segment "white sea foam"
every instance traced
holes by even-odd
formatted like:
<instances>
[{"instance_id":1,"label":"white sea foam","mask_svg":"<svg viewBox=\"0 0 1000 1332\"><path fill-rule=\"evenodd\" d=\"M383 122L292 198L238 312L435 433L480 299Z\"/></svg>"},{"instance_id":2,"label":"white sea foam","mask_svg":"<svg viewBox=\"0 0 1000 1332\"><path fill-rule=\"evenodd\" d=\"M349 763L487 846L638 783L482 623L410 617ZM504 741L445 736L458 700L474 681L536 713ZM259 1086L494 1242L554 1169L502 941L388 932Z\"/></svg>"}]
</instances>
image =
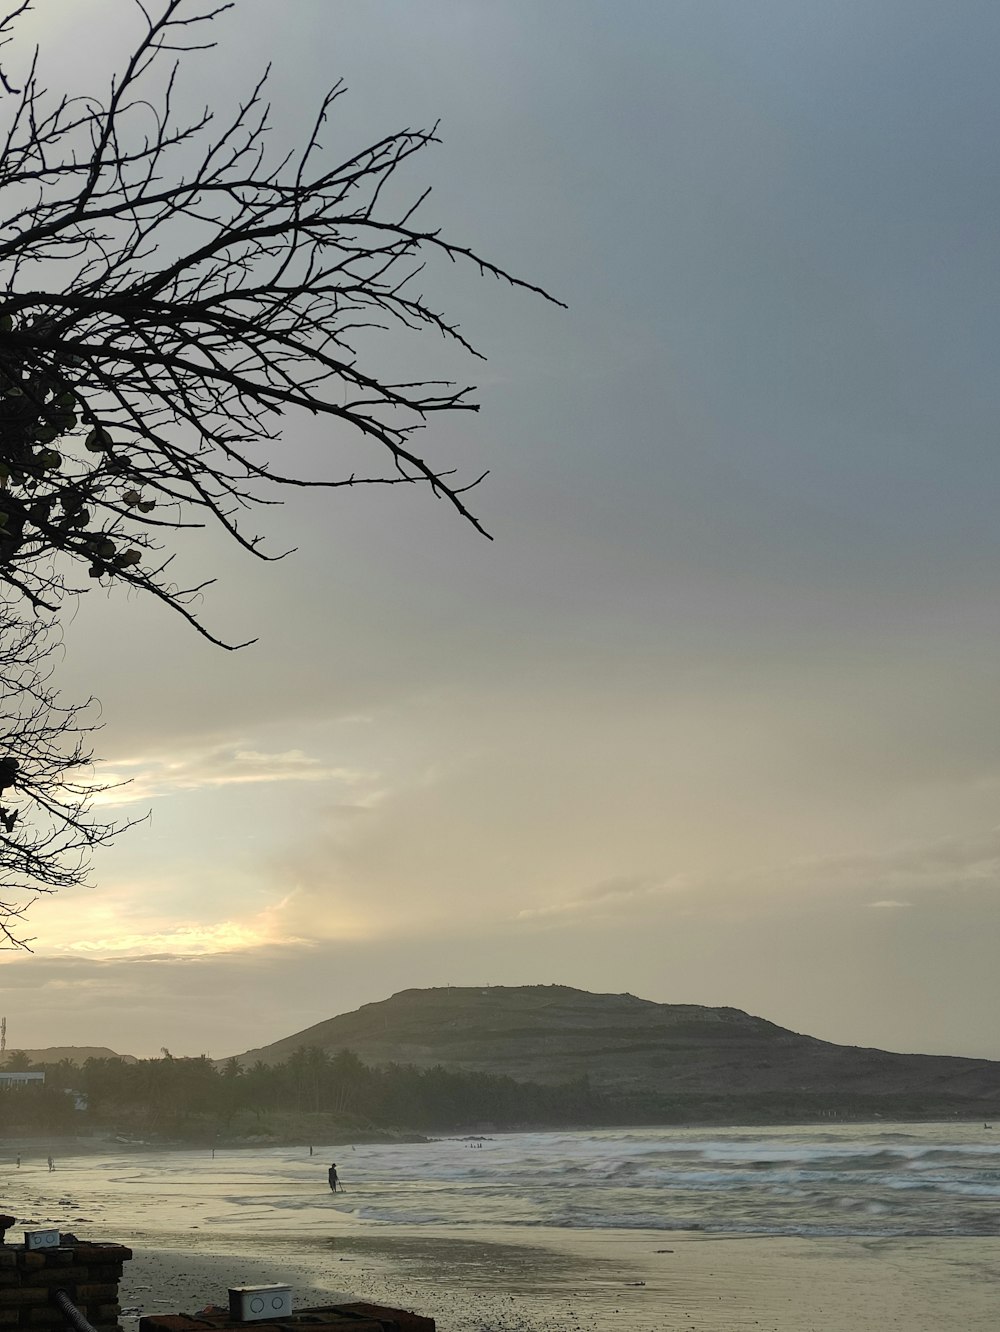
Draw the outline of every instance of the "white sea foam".
<instances>
[{"instance_id":1,"label":"white sea foam","mask_svg":"<svg viewBox=\"0 0 1000 1332\"><path fill-rule=\"evenodd\" d=\"M126 1156L80 1159L87 1181L88 1214L104 1197L107 1215L125 1205L134 1219L141 1213L148 1230L214 1227L223 1232L253 1226L323 1237L338 1214L391 1227L475 1227L488 1222L514 1227L679 1230L692 1228L714 1233L808 1235L992 1235L1000 1232L1000 1139L978 1125L850 1125L787 1129L646 1129L495 1136L475 1149L459 1138L414 1144L340 1146L311 1157L300 1147L192 1153L153 1151ZM348 1192L331 1196L326 1183L326 1166L335 1158Z\"/></svg>"}]
</instances>

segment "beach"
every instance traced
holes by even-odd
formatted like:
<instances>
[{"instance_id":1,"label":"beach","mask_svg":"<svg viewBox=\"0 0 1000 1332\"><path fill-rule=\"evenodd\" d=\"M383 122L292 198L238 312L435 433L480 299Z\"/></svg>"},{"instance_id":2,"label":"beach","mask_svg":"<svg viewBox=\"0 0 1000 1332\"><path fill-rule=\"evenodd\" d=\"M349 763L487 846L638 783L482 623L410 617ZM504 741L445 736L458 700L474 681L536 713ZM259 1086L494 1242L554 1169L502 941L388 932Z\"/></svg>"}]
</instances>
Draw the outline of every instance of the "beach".
<instances>
[{"instance_id":1,"label":"beach","mask_svg":"<svg viewBox=\"0 0 1000 1332\"><path fill-rule=\"evenodd\" d=\"M1000 1239L994 1234L738 1234L635 1226L512 1224L501 1206L490 1204L494 1183L485 1160L492 1152L503 1171L522 1156L529 1163L540 1150L585 1152L587 1141L511 1135L475 1153L459 1142L337 1152L347 1192L333 1196L324 1184L328 1153L309 1157L303 1148L208 1152L142 1150L59 1156L51 1174L42 1155L22 1154L22 1167L3 1164L4 1206L22 1222L55 1225L82 1238L122 1242L134 1250L121 1290L124 1325L131 1329L141 1313L194 1312L210 1304L225 1304L230 1285L290 1283L297 1308L321 1305L349 1295L434 1316L441 1332L663 1332L729 1332L732 1328L796 1332L881 1332L892 1327L917 1332L995 1328ZM409 1220L373 1220L365 1211L387 1212L379 1174L396 1177L400 1213L411 1197ZM447 1216L456 1187L469 1203L461 1224L447 1224ZM438 1177L427 1180L428 1160L442 1162ZM637 1140L648 1153L652 1139Z\"/></svg>"},{"instance_id":2,"label":"beach","mask_svg":"<svg viewBox=\"0 0 1000 1332\"><path fill-rule=\"evenodd\" d=\"M919 1332L996 1328L997 1244L979 1240L959 1250L954 1241L883 1241L876 1243L683 1238L674 1242L670 1255L656 1252L662 1237L640 1235L623 1240L587 1231L570 1237L538 1236L532 1244L513 1246L486 1229L473 1241L446 1236L379 1239L359 1245L345 1242L343 1255L316 1260L252 1240L253 1254L137 1248L122 1288L126 1327L142 1312L192 1312L211 1303L225 1303L227 1286L289 1280L299 1307L329 1303L329 1290L342 1289L359 1297L433 1316L442 1332L597 1332L601 1329L655 1332L671 1329L717 1332L752 1328L764 1332L880 1332L891 1327Z\"/></svg>"}]
</instances>

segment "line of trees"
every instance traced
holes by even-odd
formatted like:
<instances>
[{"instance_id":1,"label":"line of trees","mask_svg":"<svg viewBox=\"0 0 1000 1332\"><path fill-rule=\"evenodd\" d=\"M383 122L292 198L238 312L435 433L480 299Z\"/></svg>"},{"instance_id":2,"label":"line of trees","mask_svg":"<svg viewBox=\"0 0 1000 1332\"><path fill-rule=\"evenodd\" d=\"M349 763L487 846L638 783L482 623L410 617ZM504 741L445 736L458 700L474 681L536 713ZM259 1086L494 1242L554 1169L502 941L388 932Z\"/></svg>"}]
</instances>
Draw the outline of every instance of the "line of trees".
<instances>
[{"instance_id":1,"label":"line of trees","mask_svg":"<svg viewBox=\"0 0 1000 1332\"><path fill-rule=\"evenodd\" d=\"M322 1133L443 1132L489 1126L501 1129L535 1126L591 1125L611 1121L610 1103L583 1080L548 1087L491 1074L394 1064L371 1068L348 1050L332 1054L315 1047L301 1047L284 1064L243 1066L234 1057L220 1066L206 1057L176 1058L165 1052L163 1058L134 1061L112 1058L89 1059L80 1067L69 1061L36 1065L14 1054L4 1068L45 1071L45 1086L29 1085L0 1091L0 1131L39 1128L51 1131L103 1131L170 1138L317 1137ZM86 1100L86 1110L74 1109L78 1098Z\"/></svg>"},{"instance_id":2,"label":"line of trees","mask_svg":"<svg viewBox=\"0 0 1000 1332\"><path fill-rule=\"evenodd\" d=\"M301 1047L283 1064L242 1066L235 1058L218 1065L206 1057L129 1060L116 1058L34 1065L22 1054L7 1056L4 1071L45 1071L45 1082L0 1090L0 1133L117 1134L132 1138L206 1143L259 1141L318 1142L424 1133L622 1125L798 1123L829 1119L997 1118L997 1105L948 1095L773 1092L758 1094L678 1093L674 1095L596 1092L584 1079L556 1085L542 1085L484 1073L406 1065L368 1066L353 1052Z\"/></svg>"}]
</instances>

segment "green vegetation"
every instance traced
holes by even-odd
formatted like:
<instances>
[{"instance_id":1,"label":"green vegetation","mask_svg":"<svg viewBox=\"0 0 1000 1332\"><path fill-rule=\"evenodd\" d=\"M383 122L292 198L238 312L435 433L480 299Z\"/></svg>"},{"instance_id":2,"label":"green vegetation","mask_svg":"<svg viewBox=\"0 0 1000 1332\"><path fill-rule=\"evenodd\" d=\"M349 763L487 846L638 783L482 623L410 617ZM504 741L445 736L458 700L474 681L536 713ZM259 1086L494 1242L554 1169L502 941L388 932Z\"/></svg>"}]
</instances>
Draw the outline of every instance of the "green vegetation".
<instances>
[{"instance_id":1,"label":"green vegetation","mask_svg":"<svg viewBox=\"0 0 1000 1332\"><path fill-rule=\"evenodd\" d=\"M67 1061L32 1066L47 1073L44 1086L28 1085L0 1090L0 1132L112 1133L147 1139L195 1141L240 1140L315 1141L468 1130L591 1125L613 1120L611 1102L593 1092L585 1079L559 1086L543 1086L489 1074L399 1065L371 1068L348 1050L331 1055L316 1047L302 1047L282 1064L243 1066L234 1058L219 1067L207 1058L161 1058L132 1062L112 1058L88 1059L81 1067ZM28 1061L12 1056L4 1067L22 1066Z\"/></svg>"},{"instance_id":2,"label":"green vegetation","mask_svg":"<svg viewBox=\"0 0 1000 1332\"><path fill-rule=\"evenodd\" d=\"M0 1089L0 1134L118 1135L130 1140L238 1145L264 1141L327 1143L413 1137L423 1134L615 1125L798 1123L832 1118L906 1120L983 1115L965 1099L946 1094L780 1091L758 1092L598 1092L583 1078L550 1086L477 1071L398 1064L371 1067L347 1049L331 1054L316 1046L302 1046L282 1063L243 1065L235 1058L218 1066L206 1057L149 1059L89 1058L81 1067L69 1061L33 1065L19 1052L7 1057L6 1070L45 1070L46 1083ZM992 1103L987 1113L999 1118Z\"/></svg>"}]
</instances>

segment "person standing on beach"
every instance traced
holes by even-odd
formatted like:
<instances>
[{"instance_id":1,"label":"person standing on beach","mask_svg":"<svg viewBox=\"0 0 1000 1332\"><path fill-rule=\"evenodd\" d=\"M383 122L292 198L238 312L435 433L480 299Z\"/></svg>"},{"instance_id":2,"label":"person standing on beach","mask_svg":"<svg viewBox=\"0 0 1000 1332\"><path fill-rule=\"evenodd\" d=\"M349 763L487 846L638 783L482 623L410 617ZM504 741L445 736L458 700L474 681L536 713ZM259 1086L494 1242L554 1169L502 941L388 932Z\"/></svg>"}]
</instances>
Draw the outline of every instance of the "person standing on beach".
<instances>
[{"instance_id":1,"label":"person standing on beach","mask_svg":"<svg viewBox=\"0 0 1000 1332\"><path fill-rule=\"evenodd\" d=\"M54 1171L54 1162L53 1158L50 1154L47 1158L48 1170L50 1172Z\"/></svg>"},{"instance_id":2,"label":"person standing on beach","mask_svg":"<svg viewBox=\"0 0 1000 1332\"><path fill-rule=\"evenodd\" d=\"M329 1168L328 1173L328 1178L330 1189L335 1193L337 1192L339 1183L336 1164L332 1163Z\"/></svg>"}]
</instances>

